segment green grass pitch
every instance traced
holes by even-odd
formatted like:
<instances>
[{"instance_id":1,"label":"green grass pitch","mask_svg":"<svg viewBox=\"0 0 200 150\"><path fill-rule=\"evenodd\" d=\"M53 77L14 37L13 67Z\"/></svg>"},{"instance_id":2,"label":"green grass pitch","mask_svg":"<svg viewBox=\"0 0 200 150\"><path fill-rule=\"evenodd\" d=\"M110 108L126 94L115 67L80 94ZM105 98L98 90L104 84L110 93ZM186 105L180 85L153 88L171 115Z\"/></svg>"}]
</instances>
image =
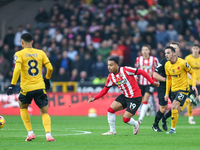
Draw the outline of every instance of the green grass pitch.
<instances>
[{"instance_id":1,"label":"green grass pitch","mask_svg":"<svg viewBox=\"0 0 200 150\"><path fill-rule=\"evenodd\" d=\"M27 133L20 117L21 116L4 116L6 123L4 127L0 131L0 150L68 150L139 150L137 149L146 150L196 150L200 149L200 116L195 117L196 124L191 126L188 122L188 117L180 116L178 122L176 130L176 134L169 135L165 132L159 133L154 132L151 127L155 117L145 117L142 124L140 126L140 130L138 135L133 135L132 127L122 122L122 116L116 116L116 125L117 135L106 136L102 136L101 134L108 131L109 129L106 116L99 116L94 118L84 117L64 117L52 116L52 134L56 141L54 142L46 142L45 134L40 116L31 116L31 120L33 129L36 136L36 140L29 142L25 142L25 140ZM170 129L170 118L169 120L168 126ZM138 116L134 116L134 119L138 119ZM161 130L162 128L160 124Z\"/></svg>"}]
</instances>

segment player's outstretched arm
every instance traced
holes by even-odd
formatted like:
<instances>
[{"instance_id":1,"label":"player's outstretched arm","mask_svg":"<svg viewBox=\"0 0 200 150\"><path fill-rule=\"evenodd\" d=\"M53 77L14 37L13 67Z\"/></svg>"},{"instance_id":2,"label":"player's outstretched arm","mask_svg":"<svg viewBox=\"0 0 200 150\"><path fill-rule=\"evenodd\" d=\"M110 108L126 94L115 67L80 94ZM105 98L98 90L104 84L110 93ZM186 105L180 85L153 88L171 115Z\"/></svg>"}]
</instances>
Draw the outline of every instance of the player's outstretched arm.
<instances>
[{"instance_id":1,"label":"player's outstretched arm","mask_svg":"<svg viewBox=\"0 0 200 150\"><path fill-rule=\"evenodd\" d=\"M101 98L102 97L108 92L109 88L110 87L104 87L94 98L90 98L88 101L88 103L95 101L97 99Z\"/></svg>"},{"instance_id":2,"label":"player's outstretched arm","mask_svg":"<svg viewBox=\"0 0 200 150\"><path fill-rule=\"evenodd\" d=\"M92 103L95 99L96 98L91 98L88 100L88 104L90 104L91 101Z\"/></svg>"},{"instance_id":3,"label":"player's outstretched arm","mask_svg":"<svg viewBox=\"0 0 200 150\"><path fill-rule=\"evenodd\" d=\"M157 79L158 81L165 82L166 80L167 79L159 74L160 73L154 72L153 74L153 78Z\"/></svg>"},{"instance_id":4,"label":"player's outstretched arm","mask_svg":"<svg viewBox=\"0 0 200 150\"><path fill-rule=\"evenodd\" d=\"M159 87L160 83L159 85L159 82L156 82L153 80L152 79L147 73L143 70L138 69L137 71L137 75L143 75L153 86L158 87Z\"/></svg>"}]
</instances>

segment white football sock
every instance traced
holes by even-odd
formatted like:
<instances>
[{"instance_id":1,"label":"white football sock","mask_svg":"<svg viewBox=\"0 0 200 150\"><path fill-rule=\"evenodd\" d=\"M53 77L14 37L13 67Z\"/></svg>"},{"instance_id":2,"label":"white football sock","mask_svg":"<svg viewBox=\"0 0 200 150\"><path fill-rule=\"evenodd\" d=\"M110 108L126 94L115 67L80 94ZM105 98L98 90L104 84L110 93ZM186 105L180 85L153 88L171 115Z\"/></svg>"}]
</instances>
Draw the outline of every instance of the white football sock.
<instances>
[{"instance_id":1,"label":"white football sock","mask_svg":"<svg viewBox=\"0 0 200 150\"><path fill-rule=\"evenodd\" d=\"M141 110L139 120L143 120L144 117L148 109L149 105L147 104L143 104Z\"/></svg>"},{"instance_id":2,"label":"white football sock","mask_svg":"<svg viewBox=\"0 0 200 150\"><path fill-rule=\"evenodd\" d=\"M52 133L48 132L46 133L46 137L51 136L51 134Z\"/></svg>"},{"instance_id":3,"label":"white football sock","mask_svg":"<svg viewBox=\"0 0 200 150\"><path fill-rule=\"evenodd\" d=\"M116 116L115 118L115 113L113 113L107 112L108 117L108 121L110 128L111 133L112 132L116 132L115 126L115 122Z\"/></svg>"},{"instance_id":4,"label":"white football sock","mask_svg":"<svg viewBox=\"0 0 200 150\"><path fill-rule=\"evenodd\" d=\"M127 122L127 124L137 126L138 125L138 121L136 121L132 118L131 117L129 122Z\"/></svg>"},{"instance_id":5,"label":"white football sock","mask_svg":"<svg viewBox=\"0 0 200 150\"><path fill-rule=\"evenodd\" d=\"M28 131L28 135L29 135L33 134L33 130L29 130L31 131Z\"/></svg>"}]
</instances>

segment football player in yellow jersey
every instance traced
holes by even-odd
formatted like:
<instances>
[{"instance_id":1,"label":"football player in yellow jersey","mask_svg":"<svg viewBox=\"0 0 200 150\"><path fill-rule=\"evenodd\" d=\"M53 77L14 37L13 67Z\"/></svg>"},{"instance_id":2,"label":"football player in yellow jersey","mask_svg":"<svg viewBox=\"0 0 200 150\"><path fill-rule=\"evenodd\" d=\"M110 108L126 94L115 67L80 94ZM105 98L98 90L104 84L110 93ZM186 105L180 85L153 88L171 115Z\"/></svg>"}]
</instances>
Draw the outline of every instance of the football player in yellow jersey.
<instances>
[{"instance_id":1,"label":"football player in yellow jersey","mask_svg":"<svg viewBox=\"0 0 200 150\"><path fill-rule=\"evenodd\" d=\"M167 77L166 85L166 89L165 100L168 101L170 88L171 90L171 95L172 105L171 114L172 112L171 129L167 133L171 134L176 132L175 130L179 115L179 114L183 109L180 107L185 105L184 104L188 95L189 91L189 85L187 79L187 74L188 72L191 76L193 80L192 85L192 90L195 90L196 93L198 93L196 86L196 75L193 70L186 61L176 56L176 52L174 48L171 46L169 46L165 48L165 56L168 61L165 65L165 70Z\"/></svg>"},{"instance_id":2,"label":"football player in yellow jersey","mask_svg":"<svg viewBox=\"0 0 200 150\"><path fill-rule=\"evenodd\" d=\"M200 94L200 76L199 77L200 71L200 54L199 56L200 46L198 44L194 44L192 47L192 54L188 55L185 59L190 66L191 66L194 71L196 75L196 82L198 93ZM190 103L187 107L188 111L189 121L187 121L191 124L195 124L196 122L194 120L192 113L193 105ZM192 84L192 80L189 78L188 77L190 87L190 91L189 95L191 95L188 97L195 97L195 92L191 90ZM199 94L198 99L200 99L200 96Z\"/></svg>"},{"instance_id":3,"label":"football player in yellow jersey","mask_svg":"<svg viewBox=\"0 0 200 150\"><path fill-rule=\"evenodd\" d=\"M12 79L11 84L8 88L7 95L11 95L19 77L20 74L21 78L21 82L20 84L21 90L19 96L19 101L20 113L22 120L23 121L27 131L28 131L28 135L25 141L31 141L36 138L33 132L30 120L30 117L28 113L28 109L27 109L33 98L36 104L40 109L41 116L42 118L43 124L46 134L46 140L49 141L55 141L53 137L51 135L51 119L49 115L48 114L48 101L45 89L46 87L47 91L50 87L50 83L49 80L53 71L53 68L50 62L45 53L41 50L35 49L31 46L33 42L32 37L29 33L26 33L21 35L21 44L23 48L21 51L16 52L14 57L15 59L15 68L14 70ZM47 72L44 81L42 75L42 70L43 65L47 68Z\"/></svg>"}]
</instances>

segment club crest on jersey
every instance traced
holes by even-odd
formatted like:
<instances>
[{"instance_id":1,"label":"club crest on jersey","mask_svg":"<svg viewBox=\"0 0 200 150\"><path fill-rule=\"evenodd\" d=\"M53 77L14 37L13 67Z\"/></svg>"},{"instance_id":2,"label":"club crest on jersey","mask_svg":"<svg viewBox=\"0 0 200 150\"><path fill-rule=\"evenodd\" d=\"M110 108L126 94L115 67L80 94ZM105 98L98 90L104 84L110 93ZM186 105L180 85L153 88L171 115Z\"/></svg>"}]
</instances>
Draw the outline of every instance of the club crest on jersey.
<instances>
[{"instance_id":1,"label":"club crest on jersey","mask_svg":"<svg viewBox=\"0 0 200 150\"><path fill-rule=\"evenodd\" d=\"M180 68L178 65L177 69L179 70Z\"/></svg>"},{"instance_id":2,"label":"club crest on jersey","mask_svg":"<svg viewBox=\"0 0 200 150\"><path fill-rule=\"evenodd\" d=\"M172 72L175 73L175 71L176 70L172 69Z\"/></svg>"},{"instance_id":3,"label":"club crest on jersey","mask_svg":"<svg viewBox=\"0 0 200 150\"><path fill-rule=\"evenodd\" d=\"M195 63L195 65L198 65L198 63Z\"/></svg>"},{"instance_id":4,"label":"club crest on jersey","mask_svg":"<svg viewBox=\"0 0 200 150\"><path fill-rule=\"evenodd\" d=\"M145 69L151 69L151 66L144 65L142 68Z\"/></svg>"}]
</instances>

